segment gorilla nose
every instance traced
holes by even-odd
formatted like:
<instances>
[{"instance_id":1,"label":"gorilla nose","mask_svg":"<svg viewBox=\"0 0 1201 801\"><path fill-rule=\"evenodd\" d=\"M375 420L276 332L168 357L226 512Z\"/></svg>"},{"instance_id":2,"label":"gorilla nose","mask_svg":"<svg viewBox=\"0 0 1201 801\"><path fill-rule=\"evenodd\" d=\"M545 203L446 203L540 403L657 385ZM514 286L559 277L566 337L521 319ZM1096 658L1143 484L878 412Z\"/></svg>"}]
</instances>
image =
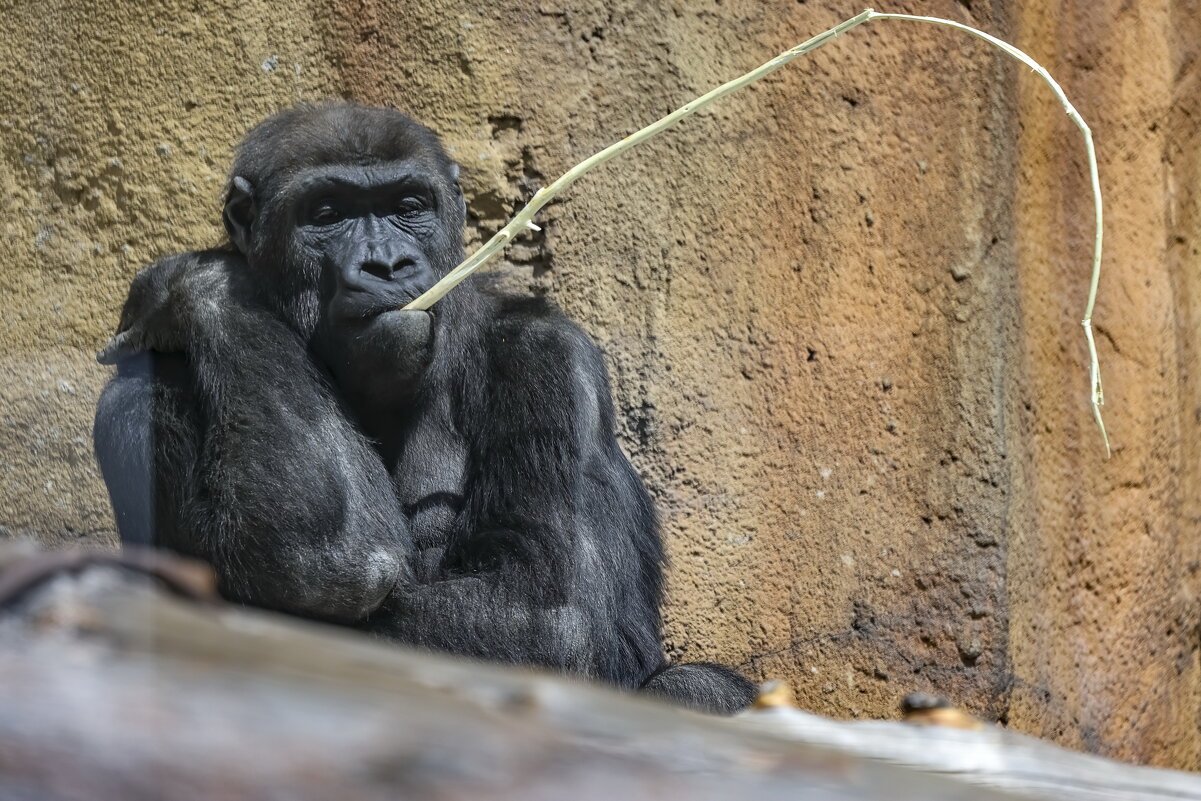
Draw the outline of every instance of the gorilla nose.
<instances>
[{"instance_id":1,"label":"gorilla nose","mask_svg":"<svg viewBox=\"0 0 1201 801\"><path fill-rule=\"evenodd\" d=\"M403 263L399 262L392 264L379 260L370 260L363 263L360 267L360 272L370 275L383 280L391 280L394 273L403 268Z\"/></svg>"},{"instance_id":2,"label":"gorilla nose","mask_svg":"<svg viewBox=\"0 0 1201 801\"><path fill-rule=\"evenodd\" d=\"M357 288L363 288L372 281L368 277L384 281L392 281L398 274L402 274L416 264L415 260L407 257L401 257L394 260L379 258L369 258L343 273L348 285Z\"/></svg>"}]
</instances>

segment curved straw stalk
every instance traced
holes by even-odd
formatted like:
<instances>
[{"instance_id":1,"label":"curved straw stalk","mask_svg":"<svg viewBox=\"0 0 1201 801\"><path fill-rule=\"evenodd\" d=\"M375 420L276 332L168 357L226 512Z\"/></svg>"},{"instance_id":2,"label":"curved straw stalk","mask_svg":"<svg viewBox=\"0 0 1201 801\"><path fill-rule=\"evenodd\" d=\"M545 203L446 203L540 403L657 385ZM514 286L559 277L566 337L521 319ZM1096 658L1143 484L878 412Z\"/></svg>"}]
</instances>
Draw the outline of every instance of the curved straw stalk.
<instances>
[{"instance_id":1,"label":"curved straw stalk","mask_svg":"<svg viewBox=\"0 0 1201 801\"><path fill-rule=\"evenodd\" d=\"M1092 271L1087 303L1082 321L1088 347L1090 364L1090 401L1094 417L1102 436L1108 458L1110 446L1100 409L1104 402L1097 352L1092 326L1092 319L1099 282L1102 250L1102 202L1096 157L1091 131L1058 84L1044 68L1018 48L975 28L943 18L877 12L868 8L863 12L816 36L782 53L754 70L720 86L578 164L550 185L539 190L508 224L428 291L403 308L411 310L426 310L467 277L504 249L518 233L527 228L538 228L532 221L536 213L583 175L623 152L647 140L715 101L764 77L801 55L811 52L860 24L877 19L909 20L954 28L983 39L1029 67L1047 83L1083 135L1094 198L1095 232Z\"/></svg>"}]
</instances>

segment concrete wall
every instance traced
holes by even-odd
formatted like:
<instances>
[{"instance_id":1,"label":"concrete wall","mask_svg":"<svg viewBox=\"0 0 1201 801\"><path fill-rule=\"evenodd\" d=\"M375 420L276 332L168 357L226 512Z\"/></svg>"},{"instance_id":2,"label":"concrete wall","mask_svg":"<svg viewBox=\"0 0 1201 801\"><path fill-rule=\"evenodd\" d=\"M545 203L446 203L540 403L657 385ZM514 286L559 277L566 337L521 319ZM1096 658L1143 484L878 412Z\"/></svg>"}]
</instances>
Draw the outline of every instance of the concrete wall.
<instances>
[{"instance_id":1,"label":"concrete wall","mask_svg":"<svg viewBox=\"0 0 1201 801\"><path fill-rule=\"evenodd\" d=\"M512 289L550 294L592 333L609 356L625 449L656 495L673 561L665 638L673 656L717 659L794 682L803 707L835 716L890 717L905 691L933 690L1017 729L1128 760L1201 769L1198 569L1201 562L1201 381L1197 351L1201 321L1201 1L965 0L891 3L887 10L939 15L975 24L1023 47L1052 71L1096 132L1107 205L1105 274L1096 316L1114 455L1108 462L1090 418L1081 317L1086 293L1093 218L1078 134L1037 78L965 34L904 22L872 22L585 179L544 213L544 234L516 245L497 268ZM0 323L0 526L56 545L116 540L89 444L91 411L106 374L92 356L111 332L130 277L155 256L217 243L221 188L233 145L249 125L294 101L339 96L401 107L437 129L465 170L473 242L498 228L524 197L597 149L857 11L860 5L789 0L465 2L352 0L7 4L0 40L0 225L5 312Z\"/></svg>"}]
</instances>

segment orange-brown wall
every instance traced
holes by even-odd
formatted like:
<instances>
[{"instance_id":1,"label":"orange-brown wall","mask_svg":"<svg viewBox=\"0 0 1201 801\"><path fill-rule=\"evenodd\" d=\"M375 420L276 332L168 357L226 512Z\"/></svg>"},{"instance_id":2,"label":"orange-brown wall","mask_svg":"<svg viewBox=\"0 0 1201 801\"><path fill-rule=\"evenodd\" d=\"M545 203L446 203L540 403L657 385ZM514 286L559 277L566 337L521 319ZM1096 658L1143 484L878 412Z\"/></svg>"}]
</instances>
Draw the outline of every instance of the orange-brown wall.
<instances>
[{"instance_id":1,"label":"orange-brown wall","mask_svg":"<svg viewBox=\"0 0 1201 801\"><path fill-rule=\"evenodd\" d=\"M1107 208L1105 272L1095 315L1114 455L1108 462L1090 418L1082 330L1092 232L1091 201L1078 133L1038 78L964 33L886 20L864 26L586 178L543 214L544 235L515 245L497 269L513 290L549 293L592 333L609 356L624 447L657 497L673 562L665 639L673 656L727 660L754 675L789 678L806 708L837 716L889 717L906 691L933 690L1020 730L1133 761L1201 769L1198 572L1201 561L1201 200L1201 1L960 0L894 3L884 10L938 15L977 25L1021 46L1052 71L1095 132ZM57 545L116 541L89 443L90 413L107 373L92 357L111 331L130 276L155 256L218 242L220 194L232 147L251 123L296 101L341 96L403 108L437 129L465 170L473 243L497 228L528 194L592 152L862 8L792 0L456 2L387 3L377 0L7 3L0 39L0 226L5 314L0 322L0 527Z\"/></svg>"}]
</instances>

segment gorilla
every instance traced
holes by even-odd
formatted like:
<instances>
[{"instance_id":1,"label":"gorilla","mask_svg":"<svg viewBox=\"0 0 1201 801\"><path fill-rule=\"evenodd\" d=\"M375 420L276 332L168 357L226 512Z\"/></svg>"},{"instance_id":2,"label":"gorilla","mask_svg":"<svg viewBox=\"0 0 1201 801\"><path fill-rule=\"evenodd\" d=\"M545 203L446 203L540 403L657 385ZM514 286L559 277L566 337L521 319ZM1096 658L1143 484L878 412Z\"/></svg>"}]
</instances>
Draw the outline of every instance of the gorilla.
<instances>
[{"instance_id":1,"label":"gorilla","mask_svg":"<svg viewBox=\"0 0 1201 801\"><path fill-rule=\"evenodd\" d=\"M167 257L135 277L114 338L97 358L118 368L99 399L94 428L95 449L123 541L171 549L213 564L222 594L231 600L358 628L402 643L479 658L538 666L664 697L695 709L729 714L748 706L755 693L751 682L728 668L708 663L668 665L659 639L664 557L654 509L644 486L619 448L606 368L596 345L546 300L500 295L468 280L427 312L399 310L461 262L466 207L455 166L433 132L397 111L338 102L284 110L256 126L239 146L222 213L229 241L221 248Z\"/></svg>"}]
</instances>

